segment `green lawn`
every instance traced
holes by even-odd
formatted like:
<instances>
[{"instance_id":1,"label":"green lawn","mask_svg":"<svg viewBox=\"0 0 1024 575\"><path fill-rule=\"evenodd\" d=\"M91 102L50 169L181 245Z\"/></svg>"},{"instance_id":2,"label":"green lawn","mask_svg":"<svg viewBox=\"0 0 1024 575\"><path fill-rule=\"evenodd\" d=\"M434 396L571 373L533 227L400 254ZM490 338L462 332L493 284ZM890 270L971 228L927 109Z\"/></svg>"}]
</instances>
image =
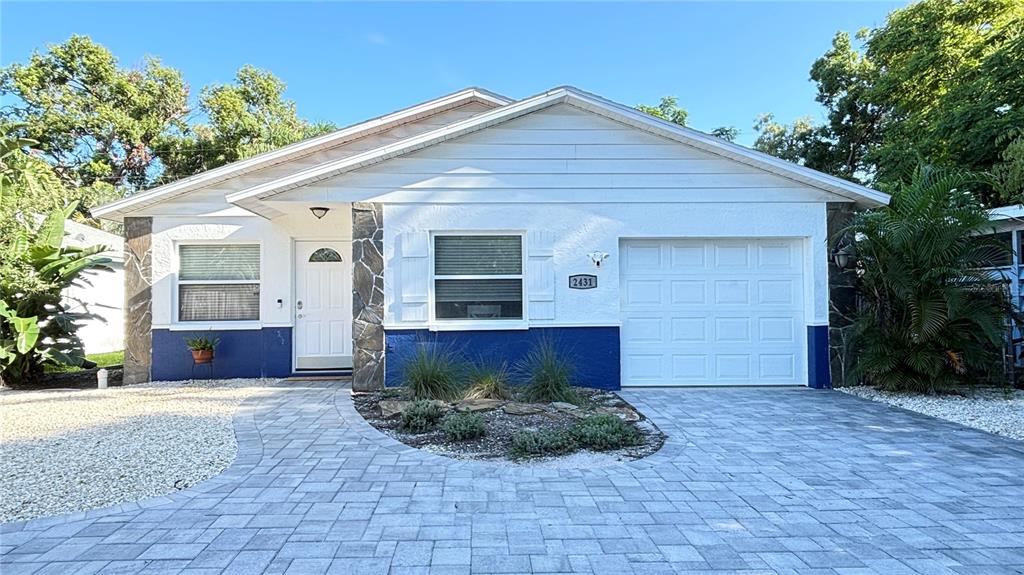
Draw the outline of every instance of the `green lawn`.
<instances>
[{"instance_id":1,"label":"green lawn","mask_svg":"<svg viewBox=\"0 0 1024 575\"><path fill-rule=\"evenodd\" d=\"M111 352L92 354L87 354L86 359L95 362L98 367L123 366L124 351L117 351ZM46 366L45 371L48 373L74 373L83 369L75 366Z\"/></svg>"}]
</instances>

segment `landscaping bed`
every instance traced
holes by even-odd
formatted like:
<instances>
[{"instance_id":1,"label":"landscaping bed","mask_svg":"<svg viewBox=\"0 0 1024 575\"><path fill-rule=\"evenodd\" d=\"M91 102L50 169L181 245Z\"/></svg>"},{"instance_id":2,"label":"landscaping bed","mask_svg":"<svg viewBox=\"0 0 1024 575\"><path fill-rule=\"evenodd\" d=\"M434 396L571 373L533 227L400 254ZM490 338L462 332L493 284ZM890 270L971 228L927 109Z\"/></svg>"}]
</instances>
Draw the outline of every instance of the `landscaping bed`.
<instances>
[{"instance_id":1,"label":"landscaping bed","mask_svg":"<svg viewBox=\"0 0 1024 575\"><path fill-rule=\"evenodd\" d=\"M663 444L665 436L655 425L615 393L591 388L575 388L578 399L577 404L562 402L531 402L522 397L522 390L512 390L510 399L475 399L452 401L431 400L416 402L407 388L392 388L378 392L353 393L356 410L374 427L404 444L454 458L568 467L602 465L638 459L656 452ZM403 413L424 405L428 402L435 406L440 415L424 429L411 427ZM451 435L463 429L478 430L482 423L483 436L457 439Z\"/></svg>"},{"instance_id":2,"label":"landscaping bed","mask_svg":"<svg viewBox=\"0 0 1024 575\"><path fill-rule=\"evenodd\" d=\"M1024 441L1024 390L1016 390L984 387L964 390L960 394L930 395L907 393L898 393L883 391L867 386L848 386L837 389L841 392L905 409L1018 440Z\"/></svg>"}]
</instances>

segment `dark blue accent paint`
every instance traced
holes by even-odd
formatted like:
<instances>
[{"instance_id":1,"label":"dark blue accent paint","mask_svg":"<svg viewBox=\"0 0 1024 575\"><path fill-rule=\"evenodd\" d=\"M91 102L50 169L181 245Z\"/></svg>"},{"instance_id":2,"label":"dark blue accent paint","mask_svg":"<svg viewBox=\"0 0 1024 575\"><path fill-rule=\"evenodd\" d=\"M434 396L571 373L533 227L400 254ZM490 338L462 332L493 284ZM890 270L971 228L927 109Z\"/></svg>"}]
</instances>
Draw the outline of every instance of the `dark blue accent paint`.
<instances>
[{"instance_id":1,"label":"dark blue accent paint","mask_svg":"<svg viewBox=\"0 0 1024 575\"><path fill-rule=\"evenodd\" d=\"M286 377L291 374L292 352L292 327L269 327L257 330L172 331L165 329L154 329L152 345L152 379L156 381L193 379L256 377ZM196 366L194 371L191 353L185 345L184 339L191 335L200 333L205 336L219 338L212 367L205 365Z\"/></svg>"},{"instance_id":2,"label":"dark blue accent paint","mask_svg":"<svg viewBox=\"0 0 1024 575\"><path fill-rule=\"evenodd\" d=\"M808 380L808 387L823 389L830 389L831 387L828 326L808 326L807 336Z\"/></svg>"},{"instance_id":3,"label":"dark blue accent paint","mask_svg":"<svg viewBox=\"0 0 1024 575\"><path fill-rule=\"evenodd\" d=\"M385 385L390 386L400 385L402 367L419 344L435 342L442 345L450 345L469 360L493 358L507 362L511 366L524 357L540 338L551 337L558 347L575 360L578 383L583 386L612 390L620 390L620 348L618 327L579 327L533 328L526 330L466 331L385 330Z\"/></svg>"}]
</instances>

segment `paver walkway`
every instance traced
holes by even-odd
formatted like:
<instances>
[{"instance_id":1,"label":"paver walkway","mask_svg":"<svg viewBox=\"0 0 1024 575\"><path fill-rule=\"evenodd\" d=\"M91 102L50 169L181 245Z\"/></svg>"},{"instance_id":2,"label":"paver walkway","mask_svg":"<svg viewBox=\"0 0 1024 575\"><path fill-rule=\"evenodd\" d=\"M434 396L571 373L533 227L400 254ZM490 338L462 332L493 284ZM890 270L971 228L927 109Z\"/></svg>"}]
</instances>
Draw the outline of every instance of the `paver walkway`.
<instances>
[{"instance_id":1,"label":"paver walkway","mask_svg":"<svg viewBox=\"0 0 1024 575\"><path fill-rule=\"evenodd\" d=\"M642 461L592 470L542 470L453 461L403 446L370 428L354 410L348 391L334 382L294 383L243 408L236 420L240 457L226 473L194 489L137 505L3 526L1 574L31 573L342 573L504 573L508 572L897 574L902 573L943 574L1024 573L1024 444L834 392L797 389L636 390L622 394L656 422L671 438L662 451Z\"/></svg>"}]
</instances>

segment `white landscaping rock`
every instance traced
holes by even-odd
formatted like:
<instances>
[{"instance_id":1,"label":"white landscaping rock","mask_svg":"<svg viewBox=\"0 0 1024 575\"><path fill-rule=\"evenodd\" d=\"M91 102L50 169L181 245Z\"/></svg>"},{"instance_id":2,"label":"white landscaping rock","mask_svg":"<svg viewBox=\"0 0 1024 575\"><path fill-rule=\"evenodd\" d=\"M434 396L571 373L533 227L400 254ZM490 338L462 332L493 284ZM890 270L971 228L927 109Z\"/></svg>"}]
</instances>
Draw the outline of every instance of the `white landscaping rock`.
<instances>
[{"instance_id":1,"label":"white landscaping rock","mask_svg":"<svg viewBox=\"0 0 1024 575\"><path fill-rule=\"evenodd\" d=\"M887 392L864 386L850 386L836 389L844 393L884 403L985 431L1019 440L1024 440L1024 390L1016 390L1008 395L997 389L984 389L976 391L973 396L939 395L932 396L916 394Z\"/></svg>"},{"instance_id":2,"label":"white landscaping rock","mask_svg":"<svg viewBox=\"0 0 1024 575\"><path fill-rule=\"evenodd\" d=\"M275 380L236 379L187 382L159 382L98 390L5 391L0 396L0 522L57 515L164 495L196 485L223 472L236 457L237 449L232 420L238 406L244 399L271 392L266 386Z\"/></svg>"}]
</instances>

